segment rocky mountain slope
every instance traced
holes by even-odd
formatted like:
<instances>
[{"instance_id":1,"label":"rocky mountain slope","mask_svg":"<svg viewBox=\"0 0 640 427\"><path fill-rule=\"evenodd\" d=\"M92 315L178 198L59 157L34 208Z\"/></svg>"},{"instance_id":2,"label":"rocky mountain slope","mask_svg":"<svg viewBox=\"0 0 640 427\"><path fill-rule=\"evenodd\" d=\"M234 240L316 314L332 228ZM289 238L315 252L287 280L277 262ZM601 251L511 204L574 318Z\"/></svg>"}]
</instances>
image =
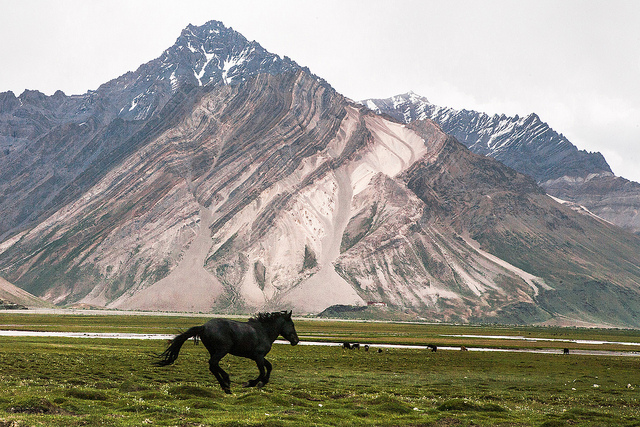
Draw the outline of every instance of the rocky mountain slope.
<instances>
[{"instance_id":1,"label":"rocky mountain slope","mask_svg":"<svg viewBox=\"0 0 640 427\"><path fill-rule=\"evenodd\" d=\"M21 180L11 181L17 196L0 201L8 216L0 249L0 274L27 291L57 304L85 304L128 309L244 312L289 308L299 313L317 313L334 304L359 305L380 301L403 316L438 321L559 322L640 326L640 238L587 213L579 213L547 196L534 180L489 158L472 153L430 120L418 120L407 125L378 115L338 94L325 81L283 59L280 69L257 69L241 75L220 72L216 78L206 81L203 62L173 86L165 101L143 115L117 115L139 95L112 94L115 116L93 114L105 122L92 133L46 109L56 96L45 97L38 111L59 119L21 139L11 155ZM186 49L213 55L207 47L242 39L214 21L202 27L189 27L186 32L207 34L203 40L187 42ZM4 135L12 135L10 123L22 121L16 109L2 113ZM22 193L50 181L54 190L30 191L30 207ZM180 58L157 69L186 70ZM69 175L54 179L54 162ZM59 151L70 153L83 162L72 162ZM75 139L68 137L67 128L76 129ZM122 77L102 86L114 87Z\"/></svg>"},{"instance_id":2,"label":"rocky mountain slope","mask_svg":"<svg viewBox=\"0 0 640 427\"><path fill-rule=\"evenodd\" d=\"M578 149L562 135L552 129L535 114L524 117L493 116L470 110L456 110L431 104L426 98L411 92L386 99L370 99L361 102L369 108L407 123L415 120L430 119L438 123L445 132L453 136L474 152L492 157L513 168L534 178L550 195L586 208L597 215L617 225L636 233L640 233L640 184L615 176L601 153L590 153Z\"/></svg>"},{"instance_id":3,"label":"rocky mountain slope","mask_svg":"<svg viewBox=\"0 0 640 427\"><path fill-rule=\"evenodd\" d=\"M254 75L265 73L278 73L301 68L291 60L269 53L257 43L248 41L240 34L216 21L212 21L202 27L190 26L184 29L174 45L163 52L160 57L140 66L135 72L129 72L83 95L67 96L60 91L49 97L37 91L26 91L17 97L11 92L0 93L0 219L0 239L6 238L15 232L37 223L82 194L101 177L108 168L137 149L139 141L132 137L139 132L147 133L172 124L159 122L160 113L171 98L176 103L194 86L239 83ZM165 121L172 117L164 116Z\"/></svg>"},{"instance_id":4,"label":"rocky mountain slope","mask_svg":"<svg viewBox=\"0 0 640 427\"><path fill-rule=\"evenodd\" d=\"M52 307L53 305L29 293L0 277L0 310L9 309L21 309L31 307Z\"/></svg>"}]
</instances>

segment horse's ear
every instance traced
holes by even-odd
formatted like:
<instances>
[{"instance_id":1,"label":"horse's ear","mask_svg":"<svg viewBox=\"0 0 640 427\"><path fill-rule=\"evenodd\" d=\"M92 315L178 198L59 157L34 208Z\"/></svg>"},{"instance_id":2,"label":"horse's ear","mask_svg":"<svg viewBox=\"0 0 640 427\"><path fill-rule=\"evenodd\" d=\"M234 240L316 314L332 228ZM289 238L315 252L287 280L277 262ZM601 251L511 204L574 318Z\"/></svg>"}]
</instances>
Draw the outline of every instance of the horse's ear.
<instances>
[{"instance_id":1,"label":"horse's ear","mask_svg":"<svg viewBox=\"0 0 640 427\"><path fill-rule=\"evenodd\" d=\"M293 311L288 311L290 312L286 313L286 316L287 320L291 320L292 312Z\"/></svg>"}]
</instances>

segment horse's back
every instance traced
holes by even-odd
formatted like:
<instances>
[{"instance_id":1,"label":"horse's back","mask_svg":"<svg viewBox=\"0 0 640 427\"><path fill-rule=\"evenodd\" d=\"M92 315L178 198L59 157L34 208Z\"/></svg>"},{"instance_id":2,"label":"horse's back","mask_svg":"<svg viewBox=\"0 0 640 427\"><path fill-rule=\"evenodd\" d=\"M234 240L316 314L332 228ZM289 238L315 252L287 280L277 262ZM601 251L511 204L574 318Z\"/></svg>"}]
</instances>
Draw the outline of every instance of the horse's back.
<instances>
[{"instance_id":1,"label":"horse's back","mask_svg":"<svg viewBox=\"0 0 640 427\"><path fill-rule=\"evenodd\" d=\"M221 318L214 318L204 324L205 335L212 339L238 339L247 334L246 324L247 323L240 322L233 320Z\"/></svg>"},{"instance_id":2,"label":"horse's back","mask_svg":"<svg viewBox=\"0 0 640 427\"><path fill-rule=\"evenodd\" d=\"M204 326L204 331L201 337L202 342L212 351L225 351L235 355L244 356L250 356L261 342L260 336L252 325L246 322L241 322L233 320L220 318L216 318L208 321Z\"/></svg>"}]
</instances>

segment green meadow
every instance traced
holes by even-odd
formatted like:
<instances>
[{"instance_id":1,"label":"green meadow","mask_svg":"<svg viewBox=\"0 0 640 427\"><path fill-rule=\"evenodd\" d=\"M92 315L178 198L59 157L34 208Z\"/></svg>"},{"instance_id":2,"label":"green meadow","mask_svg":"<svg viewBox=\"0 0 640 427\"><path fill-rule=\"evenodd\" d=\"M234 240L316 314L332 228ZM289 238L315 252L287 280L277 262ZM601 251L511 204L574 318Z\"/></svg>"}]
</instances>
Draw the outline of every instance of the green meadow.
<instances>
[{"instance_id":1,"label":"green meadow","mask_svg":"<svg viewBox=\"0 0 640 427\"><path fill-rule=\"evenodd\" d=\"M164 350L164 340L140 340L80 338L0 337L0 427L9 426L288 426L310 425L405 426L640 426L640 357L602 356L574 354L562 355L560 349L640 352L640 347L632 345L527 341L453 337L447 335L507 335L561 339L600 340L624 343L640 342L640 331L562 328L432 325L403 323L342 322L296 319L296 326L301 340L371 343L371 350L345 350L336 346L275 345L267 358L274 364L270 383L261 389L244 389L240 384L258 375L254 362L227 355L221 365L231 375L233 395L225 395L208 370L208 354L202 345L186 342L175 365L161 368L150 366L154 355ZM17 330L172 334L188 327L203 323L207 317L46 315L1 312L0 329ZM429 343L440 347L557 348L557 354L524 353L385 348L378 352L379 344L425 345Z\"/></svg>"}]
</instances>

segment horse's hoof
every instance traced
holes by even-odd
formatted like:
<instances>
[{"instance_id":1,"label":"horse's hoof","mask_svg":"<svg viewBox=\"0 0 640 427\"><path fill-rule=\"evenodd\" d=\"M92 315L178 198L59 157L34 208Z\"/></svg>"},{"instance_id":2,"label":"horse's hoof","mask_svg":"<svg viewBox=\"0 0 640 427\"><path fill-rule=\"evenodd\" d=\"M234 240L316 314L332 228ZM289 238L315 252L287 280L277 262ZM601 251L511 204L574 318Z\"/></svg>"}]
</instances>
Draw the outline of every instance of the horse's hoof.
<instances>
[{"instance_id":1,"label":"horse's hoof","mask_svg":"<svg viewBox=\"0 0 640 427\"><path fill-rule=\"evenodd\" d=\"M242 385L242 387L247 388L248 388L252 386L250 381L246 382Z\"/></svg>"},{"instance_id":2,"label":"horse's hoof","mask_svg":"<svg viewBox=\"0 0 640 427\"><path fill-rule=\"evenodd\" d=\"M224 392L227 394L232 394L231 390L229 389L224 389Z\"/></svg>"},{"instance_id":3,"label":"horse's hoof","mask_svg":"<svg viewBox=\"0 0 640 427\"><path fill-rule=\"evenodd\" d=\"M256 385L257 388L261 388L266 384L261 381L259 381Z\"/></svg>"}]
</instances>

